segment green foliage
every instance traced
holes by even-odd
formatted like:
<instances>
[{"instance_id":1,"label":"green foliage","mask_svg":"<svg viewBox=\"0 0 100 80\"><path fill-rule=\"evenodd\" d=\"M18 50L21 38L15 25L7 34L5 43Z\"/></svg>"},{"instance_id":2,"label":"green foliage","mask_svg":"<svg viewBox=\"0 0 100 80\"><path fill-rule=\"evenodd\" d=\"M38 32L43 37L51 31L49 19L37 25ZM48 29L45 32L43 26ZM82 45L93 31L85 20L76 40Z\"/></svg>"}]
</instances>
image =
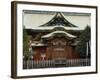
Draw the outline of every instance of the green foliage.
<instances>
[{"instance_id":1,"label":"green foliage","mask_svg":"<svg viewBox=\"0 0 100 80\"><path fill-rule=\"evenodd\" d=\"M78 40L80 40L82 42L88 42L89 41L91 36L90 37L91 31L89 26L88 25L79 37Z\"/></svg>"},{"instance_id":2,"label":"green foliage","mask_svg":"<svg viewBox=\"0 0 100 80\"><path fill-rule=\"evenodd\" d=\"M90 33L91 35L91 30L89 26L87 26L83 32L81 34L77 40L78 41L79 41L78 45L76 46L76 50L79 52L81 57L84 58L86 57L86 43L89 42L89 41L91 37ZM88 54L90 55L90 49Z\"/></svg>"},{"instance_id":3,"label":"green foliage","mask_svg":"<svg viewBox=\"0 0 100 80\"><path fill-rule=\"evenodd\" d=\"M23 54L25 58L28 58L29 54L29 45L30 35L29 37L24 27L23 29Z\"/></svg>"}]
</instances>

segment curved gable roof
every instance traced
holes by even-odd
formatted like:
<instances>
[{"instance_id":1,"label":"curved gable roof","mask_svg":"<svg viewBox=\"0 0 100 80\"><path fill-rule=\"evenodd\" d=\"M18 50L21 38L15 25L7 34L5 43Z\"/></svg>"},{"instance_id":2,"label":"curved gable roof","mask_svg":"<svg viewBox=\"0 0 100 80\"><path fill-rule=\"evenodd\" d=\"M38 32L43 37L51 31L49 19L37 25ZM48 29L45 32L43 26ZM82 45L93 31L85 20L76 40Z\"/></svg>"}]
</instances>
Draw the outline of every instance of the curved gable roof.
<instances>
[{"instance_id":1,"label":"curved gable roof","mask_svg":"<svg viewBox=\"0 0 100 80\"><path fill-rule=\"evenodd\" d=\"M61 12L57 12L53 18L51 20L44 24L39 26L39 27L43 27L47 26L45 27L50 26L54 26L59 25L72 27L77 27L77 26L71 23L67 20L65 19L63 14Z\"/></svg>"},{"instance_id":2,"label":"curved gable roof","mask_svg":"<svg viewBox=\"0 0 100 80\"><path fill-rule=\"evenodd\" d=\"M55 31L46 35L42 36L42 38L48 38L54 36L56 34L62 34L70 38L75 38L77 37L64 31Z\"/></svg>"}]
</instances>

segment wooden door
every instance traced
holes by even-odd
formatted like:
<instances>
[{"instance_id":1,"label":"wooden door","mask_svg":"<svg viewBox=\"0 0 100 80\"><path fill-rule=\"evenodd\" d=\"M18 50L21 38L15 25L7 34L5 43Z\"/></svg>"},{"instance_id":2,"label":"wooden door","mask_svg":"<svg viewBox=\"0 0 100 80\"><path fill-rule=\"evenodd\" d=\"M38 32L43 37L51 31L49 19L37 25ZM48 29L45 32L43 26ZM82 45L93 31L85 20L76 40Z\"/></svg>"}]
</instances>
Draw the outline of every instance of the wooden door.
<instances>
[{"instance_id":1,"label":"wooden door","mask_svg":"<svg viewBox=\"0 0 100 80\"><path fill-rule=\"evenodd\" d=\"M66 40L64 39L60 39L58 38L57 40L57 38L53 40L52 43L52 59L65 59L66 57Z\"/></svg>"},{"instance_id":2,"label":"wooden door","mask_svg":"<svg viewBox=\"0 0 100 80\"><path fill-rule=\"evenodd\" d=\"M50 41L50 45L48 45L47 50L48 59L55 60L63 60L70 59L79 58L79 54L76 52L74 47L70 45L72 43L70 41L64 38L59 39L61 38L55 38Z\"/></svg>"}]
</instances>

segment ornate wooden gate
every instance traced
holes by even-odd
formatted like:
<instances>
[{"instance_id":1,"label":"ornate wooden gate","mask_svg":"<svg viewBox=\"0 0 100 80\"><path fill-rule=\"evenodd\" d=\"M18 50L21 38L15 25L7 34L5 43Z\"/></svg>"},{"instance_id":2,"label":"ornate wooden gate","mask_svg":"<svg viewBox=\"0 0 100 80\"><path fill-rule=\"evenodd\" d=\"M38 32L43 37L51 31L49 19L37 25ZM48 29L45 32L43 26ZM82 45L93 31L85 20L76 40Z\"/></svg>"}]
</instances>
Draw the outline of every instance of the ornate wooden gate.
<instances>
[{"instance_id":1,"label":"ornate wooden gate","mask_svg":"<svg viewBox=\"0 0 100 80\"><path fill-rule=\"evenodd\" d=\"M63 39L61 39L57 38L59 39L55 38L57 39L52 40L52 48L53 46L52 51L52 58L55 59L63 59L61 58L65 59L66 57L66 41Z\"/></svg>"},{"instance_id":2,"label":"ornate wooden gate","mask_svg":"<svg viewBox=\"0 0 100 80\"><path fill-rule=\"evenodd\" d=\"M53 39L49 42L49 44L47 50L47 54L50 59L55 60L63 60L75 58L79 57L75 50L76 49L72 46L71 45L71 41L66 39L67 38L55 38Z\"/></svg>"}]
</instances>

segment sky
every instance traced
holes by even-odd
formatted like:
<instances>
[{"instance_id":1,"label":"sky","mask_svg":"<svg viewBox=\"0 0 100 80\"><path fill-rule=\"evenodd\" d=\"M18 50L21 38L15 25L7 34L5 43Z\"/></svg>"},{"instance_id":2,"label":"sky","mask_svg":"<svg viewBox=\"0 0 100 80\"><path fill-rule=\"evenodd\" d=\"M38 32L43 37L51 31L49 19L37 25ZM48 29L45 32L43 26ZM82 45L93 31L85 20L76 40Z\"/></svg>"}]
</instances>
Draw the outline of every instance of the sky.
<instances>
[{"instance_id":1,"label":"sky","mask_svg":"<svg viewBox=\"0 0 100 80\"><path fill-rule=\"evenodd\" d=\"M39 27L38 26L42 25L46 23L52 19L55 15L56 12L52 12L48 11L50 12L46 11L39 11L27 10L23 10L23 24L25 27L26 28L34 29L35 27L35 29ZM77 28L80 29L84 29L87 25L91 26L90 20L91 16L91 14L87 13L76 13L62 12L62 13L65 18L66 19L71 23L79 27Z\"/></svg>"}]
</instances>

